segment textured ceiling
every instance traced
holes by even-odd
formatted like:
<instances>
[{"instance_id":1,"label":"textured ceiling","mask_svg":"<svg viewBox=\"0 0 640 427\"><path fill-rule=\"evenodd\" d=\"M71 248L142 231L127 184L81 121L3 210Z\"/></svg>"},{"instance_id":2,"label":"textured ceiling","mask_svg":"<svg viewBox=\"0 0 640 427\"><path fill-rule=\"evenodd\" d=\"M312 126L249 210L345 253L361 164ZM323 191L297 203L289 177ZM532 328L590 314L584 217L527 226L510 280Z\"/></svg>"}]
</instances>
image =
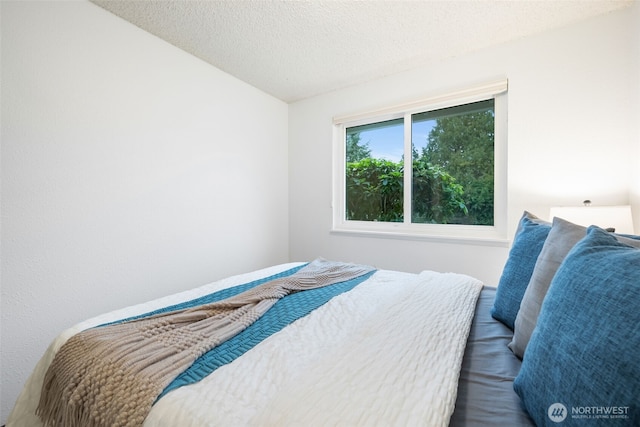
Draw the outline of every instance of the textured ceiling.
<instances>
[{"instance_id":1,"label":"textured ceiling","mask_svg":"<svg viewBox=\"0 0 640 427\"><path fill-rule=\"evenodd\" d=\"M510 1L490 0L447 1L427 0L404 1L400 0L334 0L330 1L308 0L211 0L205 1L111 0L92 0L92 2L228 73L286 102L291 102L420 66L575 22L631 5L634 0L514 0Z\"/></svg>"}]
</instances>

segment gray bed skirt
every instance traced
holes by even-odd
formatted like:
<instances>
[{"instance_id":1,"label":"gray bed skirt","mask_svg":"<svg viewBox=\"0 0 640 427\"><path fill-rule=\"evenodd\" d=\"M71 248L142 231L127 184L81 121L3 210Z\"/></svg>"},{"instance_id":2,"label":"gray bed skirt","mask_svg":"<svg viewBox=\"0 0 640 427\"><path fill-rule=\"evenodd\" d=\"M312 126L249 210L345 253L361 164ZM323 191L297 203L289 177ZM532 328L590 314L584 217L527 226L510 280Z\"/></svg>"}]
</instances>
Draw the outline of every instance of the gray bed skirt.
<instances>
[{"instance_id":1,"label":"gray bed skirt","mask_svg":"<svg viewBox=\"0 0 640 427\"><path fill-rule=\"evenodd\" d=\"M502 323L492 318L490 312L495 296L496 288L484 287L478 301L462 364L455 409L450 422L450 427L495 426L531 426L535 425L524 409L519 398L513 390L513 381L520 368L521 362L507 347L513 335L512 331Z\"/></svg>"}]
</instances>

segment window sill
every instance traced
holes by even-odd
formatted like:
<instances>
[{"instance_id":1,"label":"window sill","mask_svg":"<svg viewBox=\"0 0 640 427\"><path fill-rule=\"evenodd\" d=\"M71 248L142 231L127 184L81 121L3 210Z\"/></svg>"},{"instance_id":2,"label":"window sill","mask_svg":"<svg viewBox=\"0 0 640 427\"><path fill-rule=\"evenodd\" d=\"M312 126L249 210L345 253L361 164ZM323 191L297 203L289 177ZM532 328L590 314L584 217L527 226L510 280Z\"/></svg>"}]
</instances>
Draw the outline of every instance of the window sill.
<instances>
[{"instance_id":1,"label":"window sill","mask_svg":"<svg viewBox=\"0 0 640 427\"><path fill-rule=\"evenodd\" d=\"M333 228L330 234L358 237L380 238L404 240L413 240L452 244L471 245L497 247L509 247L510 241L506 238L490 236L471 236L446 234L432 234L427 232L421 233L396 230L379 230L343 228Z\"/></svg>"}]
</instances>

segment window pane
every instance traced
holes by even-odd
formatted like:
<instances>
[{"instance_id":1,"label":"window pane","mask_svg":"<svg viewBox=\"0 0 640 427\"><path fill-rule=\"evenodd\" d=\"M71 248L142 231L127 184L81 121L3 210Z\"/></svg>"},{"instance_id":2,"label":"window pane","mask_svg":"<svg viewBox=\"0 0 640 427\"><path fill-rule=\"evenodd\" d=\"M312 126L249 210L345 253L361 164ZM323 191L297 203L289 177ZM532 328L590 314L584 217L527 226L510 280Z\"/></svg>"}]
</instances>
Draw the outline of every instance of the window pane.
<instances>
[{"instance_id":1,"label":"window pane","mask_svg":"<svg viewBox=\"0 0 640 427\"><path fill-rule=\"evenodd\" d=\"M417 223L493 225L494 221L494 99L412 115L412 149L413 165L412 188L412 222Z\"/></svg>"},{"instance_id":2,"label":"window pane","mask_svg":"<svg viewBox=\"0 0 640 427\"><path fill-rule=\"evenodd\" d=\"M403 151L404 143L403 118L388 121L346 128L346 220L398 222L403 222Z\"/></svg>"}]
</instances>

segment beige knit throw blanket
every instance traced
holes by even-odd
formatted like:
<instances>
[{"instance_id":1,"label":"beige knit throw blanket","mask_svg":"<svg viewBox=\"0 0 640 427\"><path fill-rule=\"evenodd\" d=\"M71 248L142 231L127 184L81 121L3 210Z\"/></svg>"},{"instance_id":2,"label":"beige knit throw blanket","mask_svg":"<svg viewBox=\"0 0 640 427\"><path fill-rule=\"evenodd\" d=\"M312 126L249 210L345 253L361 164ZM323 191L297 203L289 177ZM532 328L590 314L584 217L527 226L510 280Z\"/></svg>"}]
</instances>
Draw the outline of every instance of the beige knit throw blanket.
<instances>
[{"instance_id":1,"label":"beige knit throw blanket","mask_svg":"<svg viewBox=\"0 0 640 427\"><path fill-rule=\"evenodd\" d=\"M281 298L291 293L326 286L355 278L374 270L368 266L331 262L319 258L292 275L270 281L228 299L187 309L170 312L138 320L86 330L71 337L58 351L45 376L37 413L46 427L141 426L157 397L172 380L191 365L201 355L247 328Z\"/></svg>"}]
</instances>

